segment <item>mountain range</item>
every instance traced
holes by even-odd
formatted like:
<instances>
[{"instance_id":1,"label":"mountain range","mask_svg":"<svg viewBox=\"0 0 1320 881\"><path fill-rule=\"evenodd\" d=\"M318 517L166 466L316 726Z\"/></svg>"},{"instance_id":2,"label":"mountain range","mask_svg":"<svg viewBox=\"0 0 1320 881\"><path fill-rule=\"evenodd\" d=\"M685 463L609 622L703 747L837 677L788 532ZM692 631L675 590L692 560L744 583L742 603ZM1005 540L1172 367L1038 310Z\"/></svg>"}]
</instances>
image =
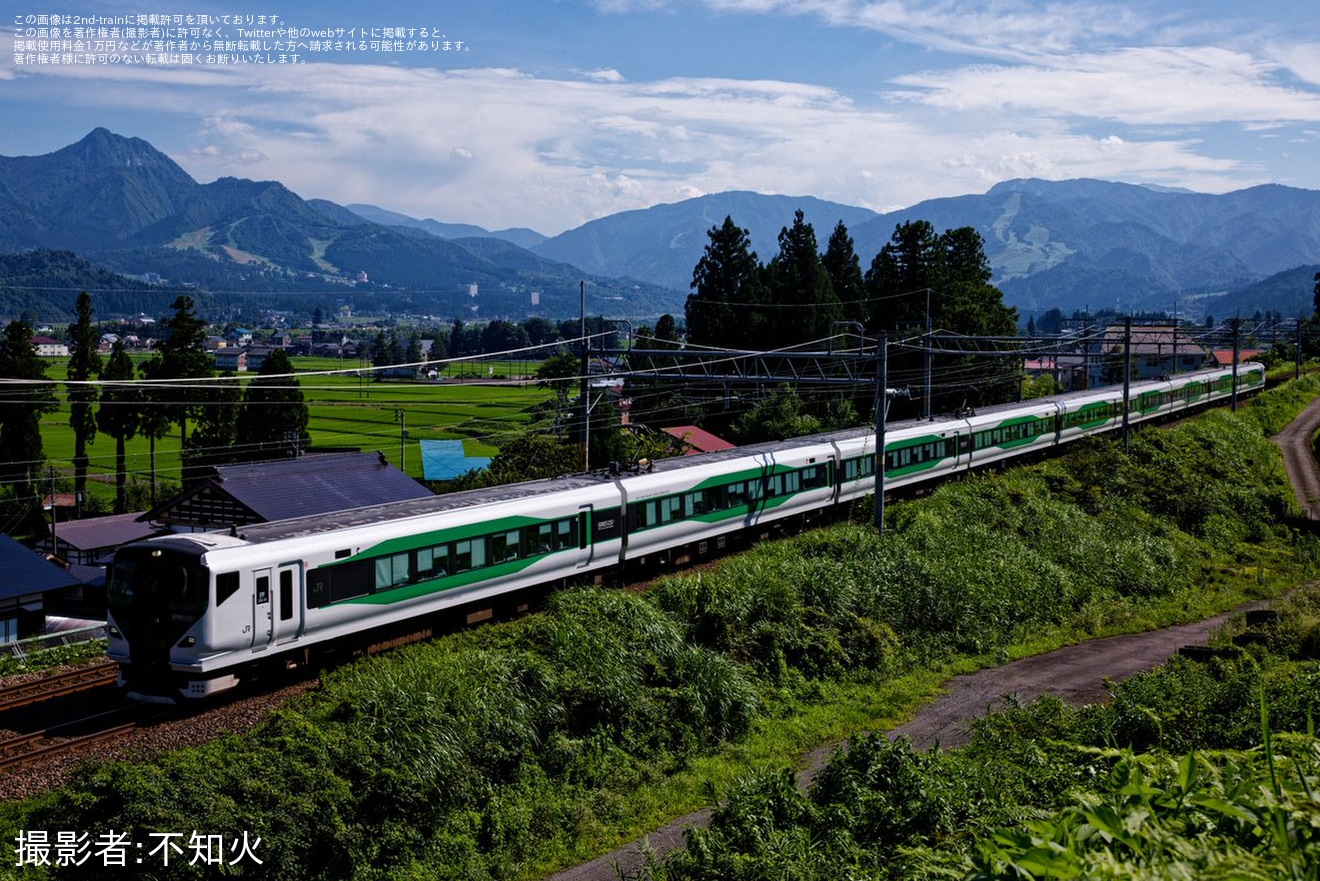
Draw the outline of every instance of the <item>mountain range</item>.
<instances>
[{"instance_id":1,"label":"mountain range","mask_svg":"<svg viewBox=\"0 0 1320 881\"><path fill-rule=\"evenodd\" d=\"M262 295L272 305L369 301L372 308L466 317L576 316L584 281L589 312L615 317L646 318L669 312L680 316L693 271L708 241L706 233L728 216L748 231L753 247L765 263L778 252L777 235L801 209L823 246L837 222L846 224L864 269L901 223L922 219L941 230L969 225L979 231L1004 299L1025 315L1050 310L1176 311L1190 317L1266 308L1289 316L1313 311L1311 277L1320 266L1320 192L1272 185L1213 195L1092 180L1003 182L983 194L931 200L887 213L806 197L724 192L604 217L549 238L529 229L486 230L476 225L414 219L376 206L302 199L278 182L224 178L202 185L152 145L98 128L77 143L45 156L0 157L0 254L55 249L72 251L99 267L135 277L146 274L205 291ZM0 263L0 285L14 283Z\"/></svg>"}]
</instances>

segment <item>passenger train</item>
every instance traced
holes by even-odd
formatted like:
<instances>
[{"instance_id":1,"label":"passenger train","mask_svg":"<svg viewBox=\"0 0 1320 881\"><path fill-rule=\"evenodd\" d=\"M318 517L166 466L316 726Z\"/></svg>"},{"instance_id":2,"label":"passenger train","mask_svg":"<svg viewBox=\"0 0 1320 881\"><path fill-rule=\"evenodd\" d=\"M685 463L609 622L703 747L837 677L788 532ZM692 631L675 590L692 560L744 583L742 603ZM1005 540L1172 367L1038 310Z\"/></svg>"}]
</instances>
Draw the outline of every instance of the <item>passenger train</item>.
<instances>
[{"instance_id":1,"label":"passenger train","mask_svg":"<svg viewBox=\"0 0 1320 881\"><path fill-rule=\"evenodd\" d=\"M457 493L298 519L249 525L227 533L176 534L139 541L116 552L109 582L108 656L120 664L120 684L134 698L163 701L207 698L267 669L305 664L327 651L356 651L419 637L440 620L478 620L535 589L594 579L628 564L677 563L719 551L734 536L764 537L778 527L819 517L875 491L876 432L860 428L655 462L643 470L600 472ZM1107 387L923 421L892 423L885 428L884 488L891 490L940 479L1121 427L1124 408L1122 387ZM1234 373L1229 367L1131 384L1127 410L1131 424L1167 417L1232 396ZM1262 364L1238 365L1238 392L1256 391L1265 384Z\"/></svg>"}]
</instances>

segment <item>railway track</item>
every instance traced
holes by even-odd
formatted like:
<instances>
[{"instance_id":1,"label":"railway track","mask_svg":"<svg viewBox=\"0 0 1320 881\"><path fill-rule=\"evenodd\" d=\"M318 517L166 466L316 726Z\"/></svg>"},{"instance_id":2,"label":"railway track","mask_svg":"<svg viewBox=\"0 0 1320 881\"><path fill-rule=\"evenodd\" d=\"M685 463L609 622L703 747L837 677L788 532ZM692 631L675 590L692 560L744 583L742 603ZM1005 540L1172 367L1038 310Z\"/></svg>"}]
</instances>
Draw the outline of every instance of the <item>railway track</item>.
<instances>
[{"instance_id":1,"label":"railway track","mask_svg":"<svg viewBox=\"0 0 1320 881\"><path fill-rule=\"evenodd\" d=\"M64 696L115 682L118 676L118 665L112 662L105 662L5 687L0 688L0 713L57 697Z\"/></svg>"},{"instance_id":2,"label":"railway track","mask_svg":"<svg viewBox=\"0 0 1320 881\"><path fill-rule=\"evenodd\" d=\"M139 727L139 722L135 720L112 725L83 735L62 736L57 733L59 729L84 725L95 721L100 717L89 718L39 731L13 736L0 742L0 773L16 771L64 753L77 751L89 745L127 735Z\"/></svg>"},{"instance_id":3,"label":"railway track","mask_svg":"<svg viewBox=\"0 0 1320 881\"><path fill-rule=\"evenodd\" d=\"M118 665L112 662L102 662L0 688L0 719L7 719L0 728L17 723L16 728L0 739L0 774L12 773L63 753L73 752L95 743L120 737L137 728L139 723L130 717L139 714L134 706L125 705L68 720L69 714L80 711L86 714L88 701L71 696L115 683L118 677Z\"/></svg>"}]
</instances>

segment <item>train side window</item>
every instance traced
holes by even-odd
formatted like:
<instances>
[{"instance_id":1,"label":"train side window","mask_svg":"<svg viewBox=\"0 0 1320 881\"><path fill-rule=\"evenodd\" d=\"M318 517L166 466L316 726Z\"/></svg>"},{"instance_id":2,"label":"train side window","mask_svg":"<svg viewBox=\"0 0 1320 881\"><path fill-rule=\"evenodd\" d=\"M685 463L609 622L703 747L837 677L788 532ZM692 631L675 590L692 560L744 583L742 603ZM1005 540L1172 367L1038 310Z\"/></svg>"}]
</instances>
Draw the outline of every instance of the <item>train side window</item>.
<instances>
[{"instance_id":1,"label":"train side window","mask_svg":"<svg viewBox=\"0 0 1320 881\"><path fill-rule=\"evenodd\" d=\"M279 590L280 620L285 621L290 620L293 616L293 571L285 569L279 572Z\"/></svg>"},{"instance_id":2,"label":"train side window","mask_svg":"<svg viewBox=\"0 0 1320 881\"><path fill-rule=\"evenodd\" d=\"M239 583L240 577L238 572L229 572L216 574L216 607L222 604L239 589Z\"/></svg>"},{"instance_id":3,"label":"train side window","mask_svg":"<svg viewBox=\"0 0 1320 881\"><path fill-rule=\"evenodd\" d=\"M456 571L463 571L486 566L486 549L484 539L478 538L471 540L456 542L454 546L454 562Z\"/></svg>"},{"instance_id":4,"label":"train side window","mask_svg":"<svg viewBox=\"0 0 1320 881\"><path fill-rule=\"evenodd\" d=\"M417 550L416 575L418 580L444 577L447 573L448 560L449 554L447 545L440 545Z\"/></svg>"},{"instance_id":5,"label":"train side window","mask_svg":"<svg viewBox=\"0 0 1320 881\"><path fill-rule=\"evenodd\" d=\"M576 520L570 519L566 519L557 522L557 541L556 550L568 548L571 548L578 544L575 533Z\"/></svg>"},{"instance_id":6,"label":"train side window","mask_svg":"<svg viewBox=\"0 0 1320 881\"><path fill-rule=\"evenodd\" d=\"M732 508L738 507L746 503L746 485L742 482L726 485L726 498L725 507Z\"/></svg>"},{"instance_id":7,"label":"train side window","mask_svg":"<svg viewBox=\"0 0 1320 881\"><path fill-rule=\"evenodd\" d=\"M377 558L375 562L375 586L377 590L389 588L407 583L410 575L409 554L404 553Z\"/></svg>"},{"instance_id":8,"label":"train side window","mask_svg":"<svg viewBox=\"0 0 1320 881\"><path fill-rule=\"evenodd\" d=\"M498 563L518 559L520 555L520 535L518 530L497 534L490 536L490 555L492 563Z\"/></svg>"},{"instance_id":9,"label":"train side window","mask_svg":"<svg viewBox=\"0 0 1320 881\"><path fill-rule=\"evenodd\" d=\"M686 517L695 517L705 513L706 507L705 494L701 491L687 493L683 498L684 507L683 514Z\"/></svg>"},{"instance_id":10,"label":"train side window","mask_svg":"<svg viewBox=\"0 0 1320 881\"><path fill-rule=\"evenodd\" d=\"M762 500L765 496L765 483L760 479L748 480L748 498L754 502Z\"/></svg>"},{"instance_id":11,"label":"train side window","mask_svg":"<svg viewBox=\"0 0 1320 881\"><path fill-rule=\"evenodd\" d=\"M528 556L538 556L551 552L554 548L555 535L553 523L543 523L536 526L529 526L524 529L524 535Z\"/></svg>"},{"instance_id":12,"label":"train side window","mask_svg":"<svg viewBox=\"0 0 1320 881\"><path fill-rule=\"evenodd\" d=\"M828 485L828 475L825 468L819 465L801 469L801 487L808 489L814 489L824 487Z\"/></svg>"}]
</instances>

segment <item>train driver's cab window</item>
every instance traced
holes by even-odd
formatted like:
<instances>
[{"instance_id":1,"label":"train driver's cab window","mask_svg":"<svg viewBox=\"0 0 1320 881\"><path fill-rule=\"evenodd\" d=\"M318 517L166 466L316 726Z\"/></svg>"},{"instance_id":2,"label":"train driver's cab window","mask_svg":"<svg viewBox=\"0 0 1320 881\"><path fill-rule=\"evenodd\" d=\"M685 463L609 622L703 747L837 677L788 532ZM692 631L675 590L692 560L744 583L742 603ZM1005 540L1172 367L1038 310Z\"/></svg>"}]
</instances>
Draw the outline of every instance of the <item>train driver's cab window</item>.
<instances>
[{"instance_id":1,"label":"train driver's cab window","mask_svg":"<svg viewBox=\"0 0 1320 881\"><path fill-rule=\"evenodd\" d=\"M221 605L239 589L239 572L230 572L216 574L216 603L217 607Z\"/></svg>"}]
</instances>

